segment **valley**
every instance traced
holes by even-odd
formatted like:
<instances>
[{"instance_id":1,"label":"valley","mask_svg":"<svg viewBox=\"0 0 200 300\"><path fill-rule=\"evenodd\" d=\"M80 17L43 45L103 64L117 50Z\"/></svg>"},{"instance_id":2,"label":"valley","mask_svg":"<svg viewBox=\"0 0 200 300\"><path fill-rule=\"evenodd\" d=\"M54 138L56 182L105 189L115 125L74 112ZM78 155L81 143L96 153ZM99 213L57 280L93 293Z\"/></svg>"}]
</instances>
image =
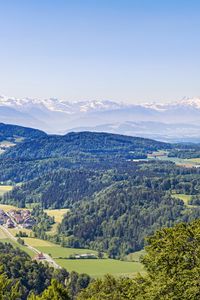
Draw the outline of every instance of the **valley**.
<instances>
[{"instance_id":1,"label":"valley","mask_svg":"<svg viewBox=\"0 0 200 300\"><path fill-rule=\"evenodd\" d=\"M1 68L0 79L0 300L200 300L200 71L200 34L200 1L145 1L48 1L31 0L27 1L0 1L0 35L1 39L0 56Z\"/></svg>"},{"instance_id":2,"label":"valley","mask_svg":"<svg viewBox=\"0 0 200 300\"><path fill-rule=\"evenodd\" d=\"M107 272L108 268L110 274L117 276L127 276L131 277L136 275L139 272L143 272L143 268L139 260L132 262L118 261L113 259L109 259L104 253L104 258L98 259L98 252L93 250L88 249L66 248L48 241L36 238L34 238L34 232L30 229L25 229L18 226L12 228L8 228L4 225L0 225L0 242L7 243L11 243L14 247L18 247L37 260L37 255L41 253L43 254L43 259L39 258L40 261L48 262L49 265L58 268L62 267L67 269L69 271L75 271L83 274L87 268L87 274L95 278L104 276ZM56 227L60 224L65 214L70 211L67 209L62 209L56 210L46 210L47 214L55 218L55 224L53 224L51 231L47 234L52 234L56 233ZM19 211L19 208L9 205L0 204L0 209L8 213L11 211ZM26 233L27 237L22 237L24 245L20 244L16 236L21 232ZM73 258L79 255L86 255L94 255L96 258L85 258L75 259ZM4 193L7 191L4 188Z\"/></svg>"},{"instance_id":3,"label":"valley","mask_svg":"<svg viewBox=\"0 0 200 300\"><path fill-rule=\"evenodd\" d=\"M7 147L0 155L0 209L1 215L0 240L6 248L8 243L28 254L33 261L37 261L38 266L43 265L48 268L52 268L56 272L69 272L70 276L88 276L101 281L108 273L116 280L137 280L138 273L143 277L149 272L145 267L145 260L148 254L148 238L163 228L170 228L180 223L189 223L200 218L200 170L199 166L200 144L171 144L142 138L102 133L83 132L79 133L70 133L64 136L54 135L49 135L37 130L17 127L10 125L1 125L4 133L3 140L18 140L12 147Z\"/></svg>"}]
</instances>

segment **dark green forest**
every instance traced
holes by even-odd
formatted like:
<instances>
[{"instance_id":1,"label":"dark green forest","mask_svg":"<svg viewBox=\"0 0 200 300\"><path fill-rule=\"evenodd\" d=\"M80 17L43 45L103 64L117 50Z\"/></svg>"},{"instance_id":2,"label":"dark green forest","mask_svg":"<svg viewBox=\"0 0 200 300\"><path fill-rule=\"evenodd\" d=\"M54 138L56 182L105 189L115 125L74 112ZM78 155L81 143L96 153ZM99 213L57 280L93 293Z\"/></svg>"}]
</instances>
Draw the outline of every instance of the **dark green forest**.
<instances>
[{"instance_id":1,"label":"dark green forest","mask_svg":"<svg viewBox=\"0 0 200 300\"><path fill-rule=\"evenodd\" d=\"M50 238L56 242L68 247L84 247L107 252L110 258L122 258L127 254L142 249L145 244L145 237L162 227L169 227L181 221L187 222L199 218L200 214L199 200L200 196L200 168L185 168L168 161L144 160L148 154L158 150L167 150L171 156L185 152L186 158L189 154L200 151L200 145L176 145L136 137L132 137L103 133L93 133L89 132L73 133L62 136L46 134L37 130L2 124L2 135L6 139L20 136L24 138L14 146L7 149L0 157L0 181L4 184L11 184L15 186L13 190L2 197L1 202L22 207L31 204L38 204L42 209L69 208L70 212L63 220L55 237ZM42 238L48 238L46 234L48 227L52 222L46 221L35 229L36 236ZM196 206L187 207L181 200L174 197L173 193L178 193L192 195L191 204Z\"/></svg>"},{"instance_id":2,"label":"dark green forest","mask_svg":"<svg viewBox=\"0 0 200 300\"><path fill-rule=\"evenodd\" d=\"M200 169L195 167L185 167L168 160L147 160L148 155L160 150L165 151L169 158L199 158L200 144L170 144L141 138L102 133L83 132L64 135L49 135L37 130L10 125L0 124L0 142L8 141L13 143L12 147L6 147L0 157L0 184L5 185L12 185L13 189L0 198L1 203L12 204L22 207L33 205L32 214L36 221L33 232L36 237L53 241L67 247L88 248L104 252L111 258L122 259L128 254L145 247L146 255L141 259L145 269L145 275L138 274L136 278L115 278L109 275L99 279L91 279L87 274L79 274L62 269L54 269L45 264L35 262L25 253L7 244L0 244L0 299L23 300L58 300L125 300L134 299L138 300L151 299L200 299L199 281L200 215ZM71 209L57 228L57 233L51 237L46 233L54 223L54 218L48 216L43 210L47 209L68 208ZM184 203L176 194L190 195L189 203Z\"/></svg>"}]
</instances>

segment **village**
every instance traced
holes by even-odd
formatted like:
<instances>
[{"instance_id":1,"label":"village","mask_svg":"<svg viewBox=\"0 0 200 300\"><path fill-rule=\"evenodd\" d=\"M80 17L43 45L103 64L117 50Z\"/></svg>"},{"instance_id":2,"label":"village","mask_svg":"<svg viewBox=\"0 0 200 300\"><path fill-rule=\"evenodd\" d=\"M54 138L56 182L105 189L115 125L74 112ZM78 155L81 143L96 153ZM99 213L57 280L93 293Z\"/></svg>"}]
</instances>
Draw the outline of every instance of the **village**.
<instances>
[{"instance_id":1,"label":"village","mask_svg":"<svg viewBox=\"0 0 200 300\"><path fill-rule=\"evenodd\" d=\"M5 212L4 210L0 209L0 225L2 225L7 228L20 228L31 229L35 224L35 219L31 216L31 212L28 210L20 210L12 209L8 211Z\"/></svg>"}]
</instances>

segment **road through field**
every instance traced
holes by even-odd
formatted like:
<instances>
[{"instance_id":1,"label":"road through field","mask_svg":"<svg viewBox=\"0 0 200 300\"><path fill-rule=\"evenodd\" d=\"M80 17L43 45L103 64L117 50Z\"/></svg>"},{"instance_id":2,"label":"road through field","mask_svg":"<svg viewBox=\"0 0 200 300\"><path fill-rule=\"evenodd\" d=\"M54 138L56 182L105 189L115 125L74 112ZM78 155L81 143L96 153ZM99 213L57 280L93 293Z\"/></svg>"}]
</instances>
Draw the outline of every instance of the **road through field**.
<instances>
[{"instance_id":1,"label":"road through field","mask_svg":"<svg viewBox=\"0 0 200 300\"><path fill-rule=\"evenodd\" d=\"M58 269L62 268L57 264L48 254L44 253L43 254L44 258L45 256L45 261L46 261L55 268ZM13 236L7 228L1 225L0 224L0 229L2 229L7 236L14 241L17 242L17 238ZM39 250L34 247L27 244L25 244L26 247L31 250L37 254L41 253L40 252Z\"/></svg>"}]
</instances>

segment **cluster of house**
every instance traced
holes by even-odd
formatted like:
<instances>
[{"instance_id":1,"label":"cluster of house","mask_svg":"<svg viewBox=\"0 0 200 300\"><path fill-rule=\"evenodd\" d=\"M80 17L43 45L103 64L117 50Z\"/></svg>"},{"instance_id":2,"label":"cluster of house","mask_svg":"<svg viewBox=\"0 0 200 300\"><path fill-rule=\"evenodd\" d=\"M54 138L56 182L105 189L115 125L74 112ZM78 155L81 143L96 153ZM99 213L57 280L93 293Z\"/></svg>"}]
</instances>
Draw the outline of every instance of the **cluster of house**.
<instances>
[{"instance_id":1,"label":"cluster of house","mask_svg":"<svg viewBox=\"0 0 200 300\"><path fill-rule=\"evenodd\" d=\"M35 224L35 219L31 216L31 212L28 210L17 210L13 209L7 212L4 212L4 211L0 209L0 225L4 225L8 228L13 228L19 225L23 228L31 229Z\"/></svg>"}]
</instances>

